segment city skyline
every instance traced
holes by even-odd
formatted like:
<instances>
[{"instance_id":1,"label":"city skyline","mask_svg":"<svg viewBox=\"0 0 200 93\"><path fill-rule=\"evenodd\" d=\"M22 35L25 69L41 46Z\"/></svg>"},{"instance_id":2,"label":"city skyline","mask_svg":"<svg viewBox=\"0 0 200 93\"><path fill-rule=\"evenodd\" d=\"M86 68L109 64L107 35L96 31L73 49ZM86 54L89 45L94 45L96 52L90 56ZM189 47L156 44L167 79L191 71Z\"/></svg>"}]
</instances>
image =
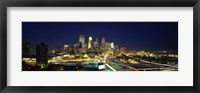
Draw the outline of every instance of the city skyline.
<instances>
[{"instance_id":1,"label":"city skyline","mask_svg":"<svg viewBox=\"0 0 200 93\"><path fill-rule=\"evenodd\" d=\"M22 25L22 70L25 71L178 71L178 22L23 22Z\"/></svg>"},{"instance_id":2,"label":"city skyline","mask_svg":"<svg viewBox=\"0 0 200 93\"><path fill-rule=\"evenodd\" d=\"M106 38L106 41L111 42L113 42L121 47L125 47L129 50L135 49L144 50L169 50L178 51L178 23L176 22L23 22L22 25L22 42L26 41L31 42L31 47L35 48L36 45L42 42L46 43L49 47L50 50L54 48L57 46L63 47L63 45L67 45L74 46L72 45L79 41L79 36L84 34L85 38L85 43L88 43L88 38L91 36L93 39L93 44L95 40L97 37L100 43L102 38L102 37ZM149 25L146 28L145 25ZM121 30L124 29L124 31Z\"/></svg>"}]
</instances>

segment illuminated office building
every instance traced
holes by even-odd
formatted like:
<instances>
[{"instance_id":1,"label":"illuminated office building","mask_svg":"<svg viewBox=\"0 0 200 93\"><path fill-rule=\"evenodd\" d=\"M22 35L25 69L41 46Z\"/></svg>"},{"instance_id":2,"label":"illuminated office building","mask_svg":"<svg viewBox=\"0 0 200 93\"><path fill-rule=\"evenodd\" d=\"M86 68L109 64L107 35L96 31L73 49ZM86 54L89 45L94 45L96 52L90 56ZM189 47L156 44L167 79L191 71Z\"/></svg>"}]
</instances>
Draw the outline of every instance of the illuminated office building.
<instances>
[{"instance_id":1,"label":"illuminated office building","mask_svg":"<svg viewBox=\"0 0 200 93\"><path fill-rule=\"evenodd\" d=\"M94 48L97 52L100 48L100 43L98 42L98 38L96 38L96 41L94 43Z\"/></svg>"},{"instance_id":2,"label":"illuminated office building","mask_svg":"<svg viewBox=\"0 0 200 93\"><path fill-rule=\"evenodd\" d=\"M93 43L92 38L93 37L89 37L88 42L88 49L92 49L93 45L92 47L92 41Z\"/></svg>"},{"instance_id":3,"label":"illuminated office building","mask_svg":"<svg viewBox=\"0 0 200 93\"><path fill-rule=\"evenodd\" d=\"M106 42L106 50L107 54L113 54L111 47L111 43L110 42Z\"/></svg>"},{"instance_id":4,"label":"illuminated office building","mask_svg":"<svg viewBox=\"0 0 200 93\"><path fill-rule=\"evenodd\" d=\"M68 45L64 45L64 51L67 51L67 48L70 46Z\"/></svg>"},{"instance_id":5,"label":"illuminated office building","mask_svg":"<svg viewBox=\"0 0 200 93\"><path fill-rule=\"evenodd\" d=\"M110 54L112 54L112 56L115 52L115 47L113 42L111 42L110 47Z\"/></svg>"},{"instance_id":6,"label":"illuminated office building","mask_svg":"<svg viewBox=\"0 0 200 93\"><path fill-rule=\"evenodd\" d=\"M75 53L77 53L81 52L80 49L82 49L82 44L83 43L79 42L75 44L74 45Z\"/></svg>"},{"instance_id":7,"label":"illuminated office building","mask_svg":"<svg viewBox=\"0 0 200 93\"><path fill-rule=\"evenodd\" d=\"M78 49L81 48L82 48L82 43L80 42L76 42L78 43L74 44L74 47Z\"/></svg>"},{"instance_id":8,"label":"illuminated office building","mask_svg":"<svg viewBox=\"0 0 200 93\"><path fill-rule=\"evenodd\" d=\"M113 42L111 42L111 48L114 49L115 47Z\"/></svg>"},{"instance_id":9,"label":"illuminated office building","mask_svg":"<svg viewBox=\"0 0 200 93\"><path fill-rule=\"evenodd\" d=\"M111 43L110 42L106 42L106 50L112 49L111 48Z\"/></svg>"},{"instance_id":10,"label":"illuminated office building","mask_svg":"<svg viewBox=\"0 0 200 93\"><path fill-rule=\"evenodd\" d=\"M80 41L83 49L85 46L85 35L80 35L79 38L79 43Z\"/></svg>"},{"instance_id":11,"label":"illuminated office building","mask_svg":"<svg viewBox=\"0 0 200 93\"><path fill-rule=\"evenodd\" d=\"M42 43L36 46L36 62L37 66L38 66L42 69L46 68L48 64L48 45L46 45L43 43Z\"/></svg>"},{"instance_id":12,"label":"illuminated office building","mask_svg":"<svg viewBox=\"0 0 200 93\"><path fill-rule=\"evenodd\" d=\"M106 39L103 37L101 42L102 50L105 50L106 48Z\"/></svg>"}]
</instances>

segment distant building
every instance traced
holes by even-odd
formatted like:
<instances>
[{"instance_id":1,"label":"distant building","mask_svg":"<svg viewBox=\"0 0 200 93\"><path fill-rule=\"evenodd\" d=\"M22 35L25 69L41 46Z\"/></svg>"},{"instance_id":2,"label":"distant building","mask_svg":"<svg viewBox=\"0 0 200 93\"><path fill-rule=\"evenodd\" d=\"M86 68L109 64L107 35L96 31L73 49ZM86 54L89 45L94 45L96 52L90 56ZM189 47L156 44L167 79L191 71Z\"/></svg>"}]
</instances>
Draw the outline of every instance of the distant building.
<instances>
[{"instance_id":1,"label":"distant building","mask_svg":"<svg viewBox=\"0 0 200 93\"><path fill-rule=\"evenodd\" d=\"M68 49L69 45L64 45L64 46L63 50L66 51L67 51L67 47Z\"/></svg>"},{"instance_id":2,"label":"distant building","mask_svg":"<svg viewBox=\"0 0 200 93\"><path fill-rule=\"evenodd\" d=\"M57 46L55 46L55 53L57 54L62 52L62 51L61 47Z\"/></svg>"},{"instance_id":3,"label":"distant building","mask_svg":"<svg viewBox=\"0 0 200 93\"><path fill-rule=\"evenodd\" d=\"M114 43L112 41L111 43L111 48L114 49L115 49Z\"/></svg>"},{"instance_id":4,"label":"distant building","mask_svg":"<svg viewBox=\"0 0 200 93\"><path fill-rule=\"evenodd\" d=\"M123 54L127 53L126 52L126 48L125 47L121 47L120 49L120 53Z\"/></svg>"},{"instance_id":5,"label":"distant building","mask_svg":"<svg viewBox=\"0 0 200 93\"><path fill-rule=\"evenodd\" d=\"M78 42L77 45L78 48L82 48L83 46L81 42Z\"/></svg>"},{"instance_id":6,"label":"distant building","mask_svg":"<svg viewBox=\"0 0 200 93\"><path fill-rule=\"evenodd\" d=\"M114 55L115 51L115 46L113 42L111 42L109 52L110 54Z\"/></svg>"},{"instance_id":7,"label":"distant building","mask_svg":"<svg viewBox=\"0 0 200 93\"><path fill-rule=\"evenodd\" d=\"M106 40L103 36L101 43L102 50L105 50L106 48Z\"/></svg>"},{"instance_id":8,"label":"distant building","mask_svg":"<svg viewBox=\"0 0 200 93\"><path fill-rule=\"evenodd\" d=\"M106 53L109 54L113 54L113 52L111 48L111 43L110 42L106 42Z\"/></svg>"},{"instance_id":9,"label":"distant building","mask_svg":"<svg viewBox=\"0 0 200 93\"><path fill-rule=\"evenodd\" d=\"M99 51L100 47L100 43L98 42L98 38L96 38L96 41L94 43L94 47L95 51Z\"/></svg>"},{"instance_id":10,"label":"distant building","mask_svg":"<svg viewBox=\"0 0 200 93\"><path fill-rule=\"evenodd\" d=\"M111 43L110 42L106 42L106 50L112 49L111 48Z\"/></svg>"},{"instance_id":11,"label":"distant building","mask_svg":"<svg viewBox=\"0 0 200 93\"><path fill-rule=\"evenodd\" d=\"M88 49L92 49L93 47L92 43L93 45L93 42L92 37L89 37L88 42Z\"/></svg>"},{"instance_id":12,"label":"distant building","mask_svg":"<svg viewBox=\"0 0 200 93\"><path fill-rule=\"evenodd\" d=\"M43 43L42 43L36 46L36 65L40 67L42 69L46 68L48 64L48 45L46 45Z\"/></svg>"},{"instance_id":13,"label":"distant building","mask_svg":"<svg viewBox=\"0 0 200 93\"><path fill-rule=\"evenodd\" d=\"M31 51L30 42L23 42L22 45L22 51L23 57L29 57L31 55Z\"/></svg>"},{"instance_id":14,"label":"distant building","mask_svg":"<svg viewBox=\"0 0 200 93\"><path fill-rule=\"evenodd\" d=\"M67 53L72 54L76 53L75 52L75 49L73 47L69 47L67 50Z\"/></svg>"},{"instance_id":15,"label":"distant building","mask_svg":"<svg viewBox=\"0 0 200 93\"><path fill-rule=\"evenodd\" d=\"M119 49L118 45L114 45L114 49L115 48L113 52L114 55L118 55L119 53Z\"/></svg>"},{"instance_id":16,"label":"distant building","mask_svg":"<svg viewBox=\"0 0 200 93\"><path fill-rule=\"evenodd\" d=\"M114 45L114 46L116 50L120 48L119 47L118 45Z\"/></svg>"},{"instance_id":17,"label":"distant building","mask_svg":"<svg viewBox=\"0 0 200 93\"><path fill-rule=\"evenodd\" d=\"M82 47L80 48L84 48L85 46L85 35L80 35L79 38L79 42L81 42Z\"/></svg>"},{"instance_id":18,"label":"distant building","mask_svg":"<svg viewBox=\"0 0 200 93\"><path fill-rule=\"evenodd\" d=\"M75 48L76 44L73 45L75 46L64 45L64 48L63 53L72 54L75 52Z\"/></svg>"},{"instance_id":19,"label":"distant building","mask_svg":"<svg viewBox=\"0 0 200 93\"><path fill-rule=\"evenodd\" d=\"M82 43L81 42L77 42L79 43L74 44L75 53L78 53L79 51L82 47Z\"/></svg>"}]
</instances>

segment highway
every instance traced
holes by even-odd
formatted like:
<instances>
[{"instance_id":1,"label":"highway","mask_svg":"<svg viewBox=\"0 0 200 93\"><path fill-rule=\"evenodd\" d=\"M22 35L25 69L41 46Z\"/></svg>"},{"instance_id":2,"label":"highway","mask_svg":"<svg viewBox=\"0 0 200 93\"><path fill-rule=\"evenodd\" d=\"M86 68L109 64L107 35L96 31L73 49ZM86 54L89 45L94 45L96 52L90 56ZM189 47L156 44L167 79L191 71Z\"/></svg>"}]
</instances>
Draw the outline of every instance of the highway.
<instances>
[{"instance_id":1,"label":"highway","mask_svg":"<svg viewBox=\"0 0 200 93\"><path fill-rule=\"evenodd\" d=\"M143 62L148 63L156 65L171 67L174 68L178 68L178 67L166 64L157 63L148 61L142 60L140 61Z\"/></svg>"},{"instance_id":2,"label":"highway","mask_svg":"<svg viewBox=\"0 0 200 93\"><path fill-rule=\"evenodd\" d=\"M153 70L151 71L162 70L167 70L172 71L177 70L179 69L175 66L170 65L166 64L157 63L141 60L143 61L139 61L144 64L135 64L125 63L118 61L120 62L115 62L109 61L111 60L107 58L105 64L106 62L106 66L107 65L111 68L116 70L114 71L128 71L126 70L130 71L128 70L133 71L148 71L149 69L149 71ZM144 67L138 67L138 65L144 65ZM162 68L157 66L166 66L164 67ZM150 65L150 66L145 67L146 65ZM151 65L149 64L152 64L152 67ZM121 67L121 68L119 67L120 65ZM153 66L154 65L156 66Z\"/></svg>"}]
</instances>

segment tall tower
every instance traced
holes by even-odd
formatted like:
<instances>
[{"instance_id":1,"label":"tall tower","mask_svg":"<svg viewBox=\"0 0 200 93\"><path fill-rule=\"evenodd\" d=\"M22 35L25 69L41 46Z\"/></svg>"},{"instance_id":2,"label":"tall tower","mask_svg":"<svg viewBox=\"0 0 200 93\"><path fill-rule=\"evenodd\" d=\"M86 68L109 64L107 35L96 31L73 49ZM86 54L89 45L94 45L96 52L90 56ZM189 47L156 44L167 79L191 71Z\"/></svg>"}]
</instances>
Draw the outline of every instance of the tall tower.
<instances>
[{"instance_id":1,"label":"tall tower","mask_svg":"<svg viewBox=\"0 0 200 93\"><path fill-rule=\"evenodd\" d=\"M79 38L79 42L81 42L82 47L85 47L85 35L80 35Z\"/></svg>"},{"instance_id":2,"label":"tall tower","mask_svg":"<svg viewBox=\"0 0 200 93\"><path fill-rule=\"evenodd\" d=\"M36 62L37 66L38 66L42 69L46 68L48 63L48 45L46 45L43 43L42 43L36 46Z\"/></svg>"},{"instance_id":3,"label":"tall tower","mask_svg":"<svg viewBox=\"0 0 200 93\"><path fill-rule=\"evenodd\" d=\"M94 48L97 52L100 48L100 45L98 41L98 39L97 37L94 43Z\"/></svg>"},{"instance_id":4,"label":"tall tower","mask_svg":"<svg viewBox=\"0 0 200 93\"><path fill-rule=\"evenodd\" d=\"M92 47L92 41L93 43L92 38L93 37L89 37L88 42L88 49L92 49L93 45Z\"/></svg>"},{"instance_id":5,"label":"tall tower","mask_svg":"<svg viewBox=\"0 0 200 93\"><path fill-rule=\"evenodd\" d=\"M102 50L105 50L106 48L106 39L103 37L101 42Z\"/></svg>"},{"instance_id":6,"label":"tall tower","mask_svg":"<svg viewBox=\"0 0 200 93\"><path fill-rule=\"evenodd\" d=\"M113 42L111 42L111 48L114 49L115 47Z\"/></svg>"}]
</instances>

